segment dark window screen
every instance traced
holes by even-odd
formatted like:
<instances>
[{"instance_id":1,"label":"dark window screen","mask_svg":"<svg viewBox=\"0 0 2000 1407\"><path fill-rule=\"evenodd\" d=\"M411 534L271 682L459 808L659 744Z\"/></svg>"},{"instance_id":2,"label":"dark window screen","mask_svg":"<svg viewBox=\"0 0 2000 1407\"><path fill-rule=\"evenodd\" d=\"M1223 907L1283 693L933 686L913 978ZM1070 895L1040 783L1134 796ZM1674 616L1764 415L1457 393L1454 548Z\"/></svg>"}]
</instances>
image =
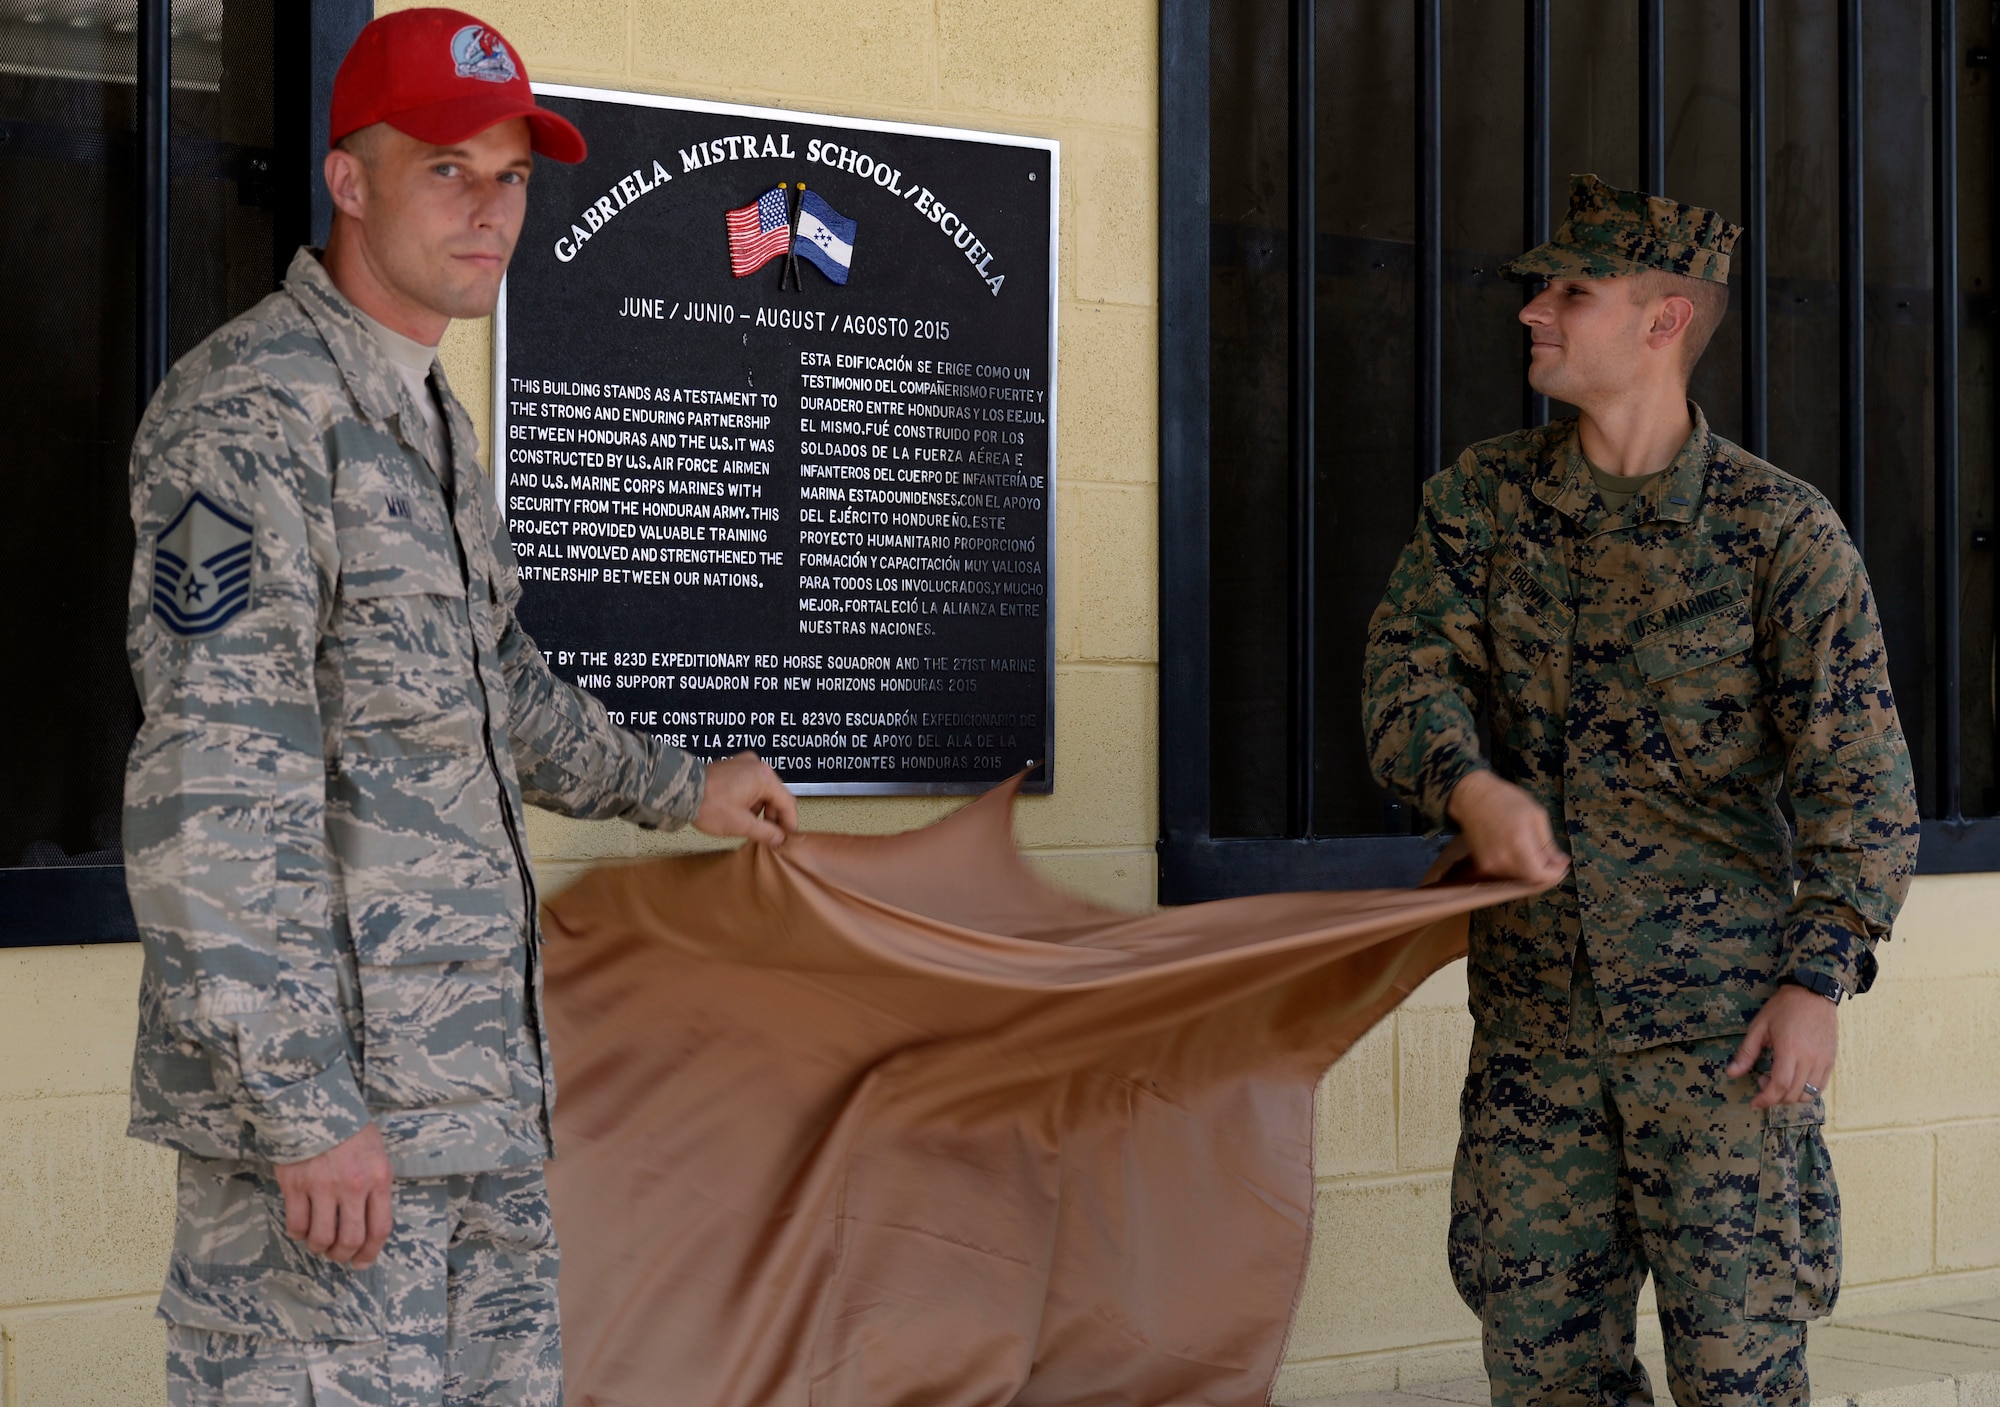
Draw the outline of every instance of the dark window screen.
<instances>
[{"instance_id":1,"label":"dark window screen","mask_svg":"<svg viewBox=\"0 0 2000 1407\"><path fill-rule=\"evenodd\" d=\"M127 457L139 407L137 323L136 0L0 0L0 330L0 483L5 483L7 543L0 555L0 643L8 666L0 693L0 771L8 787L0 812L0 867L117 863L123 763L139 715L124 651L126 592L133 551L127 500ZM273 183L273 16L282 0L175 0L171 7L169 356L178 357L220 323L270 291L280 270Z\"/></svg>"},{"instance_id":2,"label":"dark window screen","mask_svg":"<svg viewBox=\"0 0 2000 1407\"><path fill-rule=\"evenodd\" d=\"M1315 740L1310 833L1324 837L1405 833L1413 822L1372 783L1363 748L1359 702L1364 631L1416 514L1417 466L1416 225L1416 5L1317 0L1315 62ZM1293 8L1286 0L1216 0L1210 10L1209 464L1212 835L1288 835L1291 575L1289 465L1289 45ZM1863 6L1867 557L1927 816L1936 814L1935 580L1930 129L1929 5ZM1523 5L1443 0L1442 37L1442 455L1524 424L1522 292L1495 271L1523 246ZM1767 14L1769 459L1840 501L1838 38L1834 6L1771 5ZM1968 526L1962 570L1964 811L2000 813L1996 781L1993 366L1991 74L1976 65L1963 74L1959 214L1964 305L1947 313L1961 321L1960 514ZM1619 187L1640 186L1638 5L1556 0L1550 8L1551 224L1561 221L1570 172L1594 171ZM1665 193L1742 218L1737 2L1678 0L1665 7ZM1695 376L1692 392L1719 433L1744 443L1743 293L1734 287L1732 308ZM1959 0L1966 44L1987 44L1986 6Z\"/></svg>"}]
</instances>

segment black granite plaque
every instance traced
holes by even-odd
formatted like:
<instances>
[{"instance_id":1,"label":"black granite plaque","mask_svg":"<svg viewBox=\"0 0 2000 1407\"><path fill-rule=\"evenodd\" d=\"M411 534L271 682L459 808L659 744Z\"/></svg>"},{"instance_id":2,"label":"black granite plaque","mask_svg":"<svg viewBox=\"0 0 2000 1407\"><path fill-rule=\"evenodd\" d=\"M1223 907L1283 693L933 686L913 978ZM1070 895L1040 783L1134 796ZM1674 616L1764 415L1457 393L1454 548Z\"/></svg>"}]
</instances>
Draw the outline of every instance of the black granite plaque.
<instances>
[{"instance_id":1,"label":"black granite plaque","mask_svg":"<svg viewBox=\"0 0 2000 1407\"><path fill-rule=\"evenodd\" d=\"M537 84L541 102L579 125L591 152L577 167L541 160L498 317L494 464L525 591L519 615L558 673L601 697L617 721L710 757L755 748L798 790L810 793L974 792L1037 763L1027 790L1050 790L1053 735L1054 307L1057 147L1042 140Z\"/></svg>"}]
</instances>

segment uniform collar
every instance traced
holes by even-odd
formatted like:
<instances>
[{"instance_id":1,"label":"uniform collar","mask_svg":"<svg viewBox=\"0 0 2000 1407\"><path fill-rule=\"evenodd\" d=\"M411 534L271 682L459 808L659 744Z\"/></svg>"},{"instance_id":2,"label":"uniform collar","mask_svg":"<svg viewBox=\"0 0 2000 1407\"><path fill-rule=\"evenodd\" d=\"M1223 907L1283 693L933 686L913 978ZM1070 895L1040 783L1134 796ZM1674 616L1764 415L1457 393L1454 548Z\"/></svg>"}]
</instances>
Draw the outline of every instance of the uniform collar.
<instances>
[{"instance_id":1,"label":"uniform collar","mask_svg":"<svg viewBox=\"0 0 2000 1407\"><path fill-rule=\"evenodd\" d=\"M296 254L286 276L286 289L306 312L326 344L354 400L364 413L381 424L397 420L403 442L429 463L429 436L421 432L424 421L403 379L371 321L337 288L318 257L320 252L303 246ZM445 387L441 363L433 361L430 369L441 390ZM454 436L449 447L455 462L460 459ZM443 482L444 466L432 466Z\"/></svg>"},{"instance_id":2,"label":"uniform collar","mask_svg":"<svg viewBox=\"0 0 2000 1407\"><path fill-rule=\"evenodd\" d=\"M319 251L302 247L295 256L286 275L286 289L307 313L328 348L358 406L375 421L387 423L405 410L406 392L401 379L374 332L348 298L339 291L320 261Z\"/></svg>"},{"instance_id":3,"label":"uniform collar","mask_svg":"<svg viewBox=\"0 0 2000 1407\"><path fill-rule=\"evenodd\" d=\"M357 306L352 309L375 336L385 355L407 383L409 375L414 374L420 378L428 376L437 360L438 350L437 346L426 346L398 332L361 310Z\"/></svg>"},{"instance_id":4,"label":"uniform collar","mask_svg":"<svg viewBox=\"0 0 2000 1407\"><path fill-rule=\"evenodd\" d=\"M1564 433L1551 439L1534 491L1536 496L1592 533L1658 521L1689 522L1694 516L1714 453L1714 439L1702 409L1690 399L1688 404L1693 430L1665 471L1622 509L1611 509L1598 493L1581 448L1577 420L1568 421Z\"/></svg>"}]
</instances>

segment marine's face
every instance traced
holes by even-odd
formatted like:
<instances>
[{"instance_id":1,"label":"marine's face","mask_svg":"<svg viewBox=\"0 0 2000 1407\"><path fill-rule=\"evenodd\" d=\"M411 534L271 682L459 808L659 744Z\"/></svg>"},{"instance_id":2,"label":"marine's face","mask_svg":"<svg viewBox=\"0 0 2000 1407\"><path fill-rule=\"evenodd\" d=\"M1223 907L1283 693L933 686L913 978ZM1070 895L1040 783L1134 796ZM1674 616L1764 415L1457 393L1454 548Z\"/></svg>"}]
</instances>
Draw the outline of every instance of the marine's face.
<instances>
[{"instance_id":1,"label":"marine's face","mask_svg":"<svg viewBox=\"0 0 2000 1407\"><path fill-rule=\"evenodd\" d=\"M1518 313L1530 333L1529 384L1538 392L1586 410L1630 389L1641 376L1651 322L1649 306L1634 298L1629 277L1594 279L1554 279Z\"/></svg>"},{"instance_id":2,"label":"marine's face","mask_svg":"<svg viewBox=\"0 0 2000 1407\"><path fill-rule=\"evenodd\" d=\"M384 125L371 131L358 182L358 221L368 260L378 279L402 296L450 319L489 316L524 219L527 186L533 162L527 120L514 118L450 146L435 146Z\"/></svg>"}]
</instances>

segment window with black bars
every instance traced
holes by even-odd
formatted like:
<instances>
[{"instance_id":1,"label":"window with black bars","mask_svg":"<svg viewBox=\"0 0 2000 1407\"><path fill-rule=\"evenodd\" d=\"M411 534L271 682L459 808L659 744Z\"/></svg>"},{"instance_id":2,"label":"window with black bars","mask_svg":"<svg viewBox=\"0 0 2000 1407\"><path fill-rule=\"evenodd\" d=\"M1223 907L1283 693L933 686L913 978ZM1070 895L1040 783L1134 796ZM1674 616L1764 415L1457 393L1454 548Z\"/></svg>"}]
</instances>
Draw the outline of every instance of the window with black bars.
<instances>
[{"instance_id":1,"label":"window with black bars","mask_svg":"<svg viewBox=\"0 0 2000 1407\"><path fill-rule=\"evenodd\" d=\"M319 172L333 71L372 10L371 0L0 0L0 399L0 439L11 541L0 562L0 653L10 668L0 699L0 771L9 781L0 814L0 946L133 939L119 859L123 768L139 715L125 652L127 584L132 562L126 463L140 413L173 359L278 286L294 249L325 228L330 213Z\"/></svg>"},{"instance_id":2,"label":"window with black bars","mask_svg":"<svg viewBox=\"0 0 2000 1407\"><path fill-rule=\"evenodd\" d=\"M1731 308L1690 389L1718 432L1818 487L1840 511L1871 572L1925 815L1921 871L2000 870L2000 708L1996 708L1996 469L1995 136L2000 97L1989 62L1994 23L1987 0L1908 4L1877 0L1396 0L1163 0L1161 28L1162 530L1161 899L1173 902L1268 890L1414 883L1440 842L1371 780L1359 720L1364 629L1414 521L1421 486L1466 444L1571 412L1528 390L1521 288L1497 274L1505 259L1549 237L1575 171L1717 209L1748 228L1731 266Z\"/></svg>"}]
</instances>

